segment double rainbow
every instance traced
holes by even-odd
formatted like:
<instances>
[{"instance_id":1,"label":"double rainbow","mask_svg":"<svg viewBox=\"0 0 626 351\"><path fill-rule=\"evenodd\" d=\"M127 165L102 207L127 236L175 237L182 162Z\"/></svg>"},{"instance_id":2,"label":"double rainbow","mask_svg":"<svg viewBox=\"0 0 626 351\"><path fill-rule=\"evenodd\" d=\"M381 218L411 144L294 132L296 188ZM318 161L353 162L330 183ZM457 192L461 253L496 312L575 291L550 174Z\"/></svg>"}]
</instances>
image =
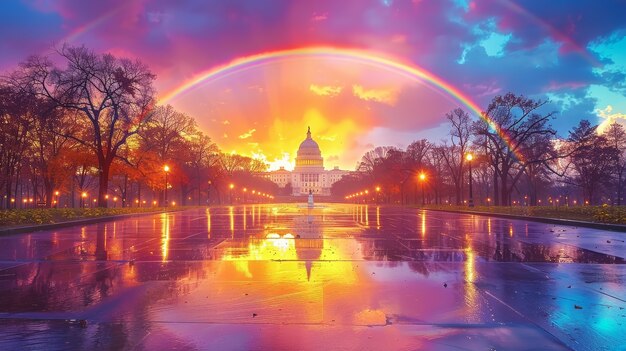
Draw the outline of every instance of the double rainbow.
<instances>
[{"instance_id":1,"label":"double rainbow","mask_svg":"<svg viewBox=\"0 0 626 351\"><path fill-rule=\"evenodd\" d=\"M506 142L510 149L514 149L510 139L497 125L484 114L479 106L468 96L452 85L427 70L412 64L404 63L399 60L390 58L367 51L328 47L306 47L262 53L238 58L225 64L214 67L200 73L176 87L166 92L160 99L159 104L167 104L184 94L203 84L215 81L253 69L280 61L317 58L324 58L341 61L352 62L371 66L402 75L415 81L428 83L445 94L449 95L466 107L473 113L487 122L493 130L497 132L501 139ZM520 158L520 154L515 155Z\"/></svg>"}]
</instances>

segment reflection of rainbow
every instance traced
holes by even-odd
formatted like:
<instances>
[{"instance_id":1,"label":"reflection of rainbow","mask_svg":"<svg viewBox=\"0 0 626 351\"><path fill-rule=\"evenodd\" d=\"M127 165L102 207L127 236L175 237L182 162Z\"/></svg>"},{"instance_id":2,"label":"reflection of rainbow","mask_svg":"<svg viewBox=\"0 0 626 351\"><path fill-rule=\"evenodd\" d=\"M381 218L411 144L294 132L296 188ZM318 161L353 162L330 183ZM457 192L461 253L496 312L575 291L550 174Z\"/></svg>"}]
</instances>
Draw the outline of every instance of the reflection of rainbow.
<instances>
[{"instance_id":1,"label":"reflection of rainbow","mask_svg":"<svg viewBox=\"0 0 626 351\"><path fill-rule=\"evenodd\" d=\"M235 59L223 65L217 66L204 71L175 88L165 93L160 99L159 104L167 104L183 94L204 83L215 81L259 67L280 61L316 58L353 62L375 67L398 74L419 82L427 82L447 94L453 97L467 107L475 114L487 122L511 148L514 149L509 138L499 129L497 125L487 118L475 102L469 97L456 88L435 75L420 67L403 63L396 59L392 59L370 52L352 49L344 49L328 47L308 47L262 53ZM517 158L521 156L516 153Z\"/></svg>"}]
</instances>

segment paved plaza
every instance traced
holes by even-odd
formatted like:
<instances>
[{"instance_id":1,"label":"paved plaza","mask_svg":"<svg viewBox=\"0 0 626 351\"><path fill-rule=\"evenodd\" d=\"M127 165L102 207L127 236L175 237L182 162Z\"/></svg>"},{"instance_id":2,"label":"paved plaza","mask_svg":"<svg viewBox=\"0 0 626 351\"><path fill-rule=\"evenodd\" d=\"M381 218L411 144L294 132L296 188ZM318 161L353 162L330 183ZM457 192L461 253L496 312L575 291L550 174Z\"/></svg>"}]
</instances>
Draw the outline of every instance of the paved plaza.
<instances>
[{"instance_id":1,"label":"paved plaza","mask_svg":"<svg viewBox=\"0 0 626 351\"><path fill-rule=\"evenodd\" d=\"M301 203L214 207L134 217L88 225L0 237L0 350L510 350L626 350L626 234L525 221L374 205L318 204L311 210Z\"/></svg>"}]
</instances>

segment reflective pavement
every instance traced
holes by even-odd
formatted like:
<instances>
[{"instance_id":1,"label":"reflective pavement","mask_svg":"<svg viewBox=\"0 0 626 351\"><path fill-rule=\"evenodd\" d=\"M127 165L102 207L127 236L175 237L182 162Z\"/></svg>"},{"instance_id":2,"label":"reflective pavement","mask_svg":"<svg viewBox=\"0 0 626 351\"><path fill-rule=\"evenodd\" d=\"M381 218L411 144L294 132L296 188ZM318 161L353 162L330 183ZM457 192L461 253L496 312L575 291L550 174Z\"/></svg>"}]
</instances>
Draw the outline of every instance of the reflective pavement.
<instances>
[{"instance_id":1,"label":"reflective pavement","mask_svg":"<svg viewBox=\"0 0 626 351\"><path fill-rule=\"evenodd\" d=\"M0 237L0 350L387 350L626 350L626 243L626 234L515 220L372 205L318 204L312 209L300 204L275 204L209 208L135 217L85 226Z\"/></svg>"}]
</instances>

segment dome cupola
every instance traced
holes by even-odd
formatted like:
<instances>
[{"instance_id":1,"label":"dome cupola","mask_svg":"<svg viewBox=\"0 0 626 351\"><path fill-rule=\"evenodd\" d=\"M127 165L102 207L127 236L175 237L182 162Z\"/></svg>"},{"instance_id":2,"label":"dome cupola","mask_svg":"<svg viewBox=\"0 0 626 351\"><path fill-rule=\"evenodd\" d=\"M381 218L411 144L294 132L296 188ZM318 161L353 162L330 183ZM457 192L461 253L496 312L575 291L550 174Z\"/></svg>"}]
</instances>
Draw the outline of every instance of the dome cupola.
<instances>
[{"instance_id":1,"label":"dome cupola","mask_svg":"<svg viewBox=\"0 0 626 351\"><path fill-rule=\"evenodd\" d=\"M312 140L310 127L308 127L306 140L302 141L297 152L296 163L296 167L301 166L306 166L323 167L323 160L319 146L316 141Z\"/></svg>"},{"instance_id":2,"label":"dome cupola","mask_svg":"<svg viewBox=\"0 0 626 351\"><path fill-rule=\"evenodd\" d=\"M307 132L307 136L305 140L301 142L297 154L299 156L314 156L321 157L321 152L318 144L312 139L311 135L310 126Z\"/></svg>"}]
</instances>

